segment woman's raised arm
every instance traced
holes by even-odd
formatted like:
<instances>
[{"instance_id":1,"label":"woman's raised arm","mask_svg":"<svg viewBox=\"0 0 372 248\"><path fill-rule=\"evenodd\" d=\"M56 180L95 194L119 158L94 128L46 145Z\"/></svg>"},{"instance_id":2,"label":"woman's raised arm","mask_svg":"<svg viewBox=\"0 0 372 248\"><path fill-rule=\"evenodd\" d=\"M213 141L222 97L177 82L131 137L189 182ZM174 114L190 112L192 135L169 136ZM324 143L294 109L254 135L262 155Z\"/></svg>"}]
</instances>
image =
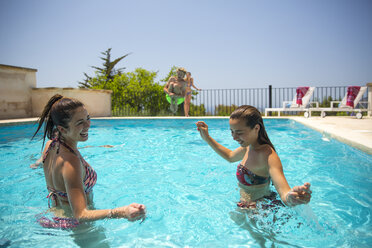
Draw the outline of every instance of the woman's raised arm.
<instances>
[{"instance_id":1,"label":"woman's raised arm","mask_svg":"<svg viewBox=\"0 0 372 248\"><path fill-rule=\"evenodd\" d=\"M197 130L198 130L201 136L206 143L218 154L223 158L228 161L230 162L234 162L242 160L247 150L243 147L238 148L233 151L223 146L213 139L209 134L208 130L208 126L205 122L201 121L196 122Z\"/></svg>"}]
</instances>

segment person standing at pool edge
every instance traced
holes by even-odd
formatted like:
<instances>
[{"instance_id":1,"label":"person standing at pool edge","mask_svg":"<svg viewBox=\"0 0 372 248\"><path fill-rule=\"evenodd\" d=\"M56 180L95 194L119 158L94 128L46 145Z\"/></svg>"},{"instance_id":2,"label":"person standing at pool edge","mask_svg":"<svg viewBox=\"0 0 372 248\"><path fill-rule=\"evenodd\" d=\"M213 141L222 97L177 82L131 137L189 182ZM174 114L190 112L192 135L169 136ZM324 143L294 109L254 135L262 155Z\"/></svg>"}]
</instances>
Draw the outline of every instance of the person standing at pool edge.
<instances>
[{"instance_id":1,"label":"person standing at pool edge","mask_svg":"<svg viewBox=\"0 0 372 248\"><path fill-rule=\"evenodd\" d=\"M191 87L193 87L197 90L201 90L194 85L194 81L192 77L191 76L191 72L187 72L186 75L186 80L187 84L185 100L184 106L185 114L186 117L189 117L189 112L190 108L191 98L192 91Z\"/></svg>"},{"instance_id":2,"label":"person standing at pool edge","mask_svg":"<svg viewBox=\"0 0 372 248\"><path fill-rule=\"evenodd\" d=\"M296 186L291 189L284 175L282 165L273 145L267 135L260 112L254 106L243 105L236 109L230 116L229 123L233 139L239 143L240 147L232 151L218 143L209 135L208 126L205 122L199 121L196 123L197 129L202 137L214 151L229 162L234 162L241 161L237 169L237 174L238 184L240 188L240 198L239 207L249 209L255 209L257 202L272 195L270 188L271 179L283 203L289 206L294 206L309 203L311 196L310 183L305 183L301 186Z\"/></svg>"},{"instance_id":3,"label":"person standing at pool edge","mask_svg":"<svg viewBox=\"0 0 372 248\"><path fill-rule=\"evenodd\" d=\"M177 77L173 77L175 76L170 77L166 85L164 86L163 91L167 94L168 94L171 100L170 104L170 109L174 115L176 113L178 108L178 104L177 102L179 98L181 98L185 97L186 91L187 83L184 79L186 72L187 71L183 68L178 68L176 72L177 72Z\"/></svg>"},{"instance_id":4,"label":"person standing at pool edge","mask_svg":"<svg viewBox=\"0 0 372 248\"><path fill-rule=\"evenodd\" d=\"M48 101L38 122L38 127L33 137L34 138L44 123L43 145L47 136L50 140L47 143L43 153L43 166L45 178L49 194L48 196L49 200L53 200L54 206L63 210L63 216L72 216L78 221L92 221L107 218L126 218L131 221L145 218L145 206L141 204L133 203L129 205L112 209L92 210L90 207L93 200L93 196L92 189L96 182L97 174L93 169L83 158L77 148L78 142L85 142L88 138L88 133L90 126L90 117L82 102L75 99L69 98L56 94ZM48 224L43 221L42 225L49 227Z\"/></svg>"}]
</instances>

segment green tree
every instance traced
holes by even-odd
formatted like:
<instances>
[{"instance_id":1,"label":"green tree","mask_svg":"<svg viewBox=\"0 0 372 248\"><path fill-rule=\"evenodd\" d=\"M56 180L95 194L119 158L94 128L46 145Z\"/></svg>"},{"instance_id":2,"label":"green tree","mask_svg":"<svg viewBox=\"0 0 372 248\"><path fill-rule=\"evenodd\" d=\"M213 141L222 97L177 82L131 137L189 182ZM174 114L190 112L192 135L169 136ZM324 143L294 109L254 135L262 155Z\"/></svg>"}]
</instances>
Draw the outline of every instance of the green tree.
<instances>
[{"instance_id":1,"label":"green tree","mask_svg":"<svg viewBox=\"0 0 372 248\"><path fill-rule=\"evenodd\" d=\"M98 83L104 85L101 87L100 85L100 88L106 89L106 87L107 83L111 80L113 80L116 75L120 75L125 68L125 67L117 69L115 69L115 66L123 59L129 55L129 53L116 59L113 61L111 61L111 48L110 48L105 51L100 53L105 56L103 57L99 57L104 61L102 67L90 66L95 69L96 69L96 77L100 77L100 80L95 80L91 77L85 73L84 74L85 78L83 82L79 82L79 88L89 88L96 87L97 82Z\"/></svg>"},{"instance_id":2,"label":"green tree","mask_svg":"<svg viewBox=\"0 0 372 248\"><path fill-rule=\"evenodd\" d=\"M234 110L238 108L239 107L233 104L231 106L223 105L220 104L215 107L215 114L218 116L229 116Z\"/></svg>"},{"instance_id":3,"label":"green tree","mask_svg":"<svg viewBox=\"0 0 372 248\"><path fill-rule=\"evenodd\" d=\"M192 116L205 116L206 114L206 109L204 105L205 104L195 105L191 103L190 105L190 109L189 114Z\"/></svg>"},{"instance_id":4,"label":"green tree","mask_svg":"<svg viewBox=\"0 0 372 248\"><path fill-rule=\"evenodd\" d=\"M172 66L170 71L169 72L166 77L160 80L162 82L167 83L170 77L174 76L175 78L177 75L177 73L176 72L178 67L174 66Z\"/></svg>"},{"instance_id":5,"label":"green tree","mask_svg":"<svg viewBox=\"0 0 372 248\"><path fill-rule=\"evenodd\" d=\"M149 71L142 68L138 68L133 72L129 72L116 75L113 79L106 81L106 77L102 75L98 75L94 78L90 79L93 85L92 89L108 89L113 91L112 96L112 109L114 113L120 113L119 110L123 110L130 115L148 115L155 116L166 111L169 105L167 102L163 92L163 86L155 82L155 79L158 73ZM105 86L103 82L106 82Z\"/></svg>"}]
</instances>

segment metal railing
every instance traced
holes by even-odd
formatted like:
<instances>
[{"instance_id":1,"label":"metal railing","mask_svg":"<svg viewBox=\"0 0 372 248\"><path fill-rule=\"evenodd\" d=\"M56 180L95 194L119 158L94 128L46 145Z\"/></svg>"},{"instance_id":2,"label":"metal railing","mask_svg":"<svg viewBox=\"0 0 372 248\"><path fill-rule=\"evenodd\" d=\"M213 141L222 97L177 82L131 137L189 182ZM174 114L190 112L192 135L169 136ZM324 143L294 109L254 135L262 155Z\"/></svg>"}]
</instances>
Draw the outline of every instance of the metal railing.
<instances>
[{"instance_id":1,"label":"metal railing","mask_svg":"<svg viewBox=\"0 0 372 248\"><path fill-rule=\"evenodd\" d=\"M206 89L193 92L190 107L190 116L228 116L236 108L241 105L250 105L254 106L262 113L268 108L282 107L284 101L292 101L296 94L296 87L276 88L270 86L267 88L231 89ZM174 115L169 110L169 103L165 100L165 96L161 96L150 105L146 104L133 107L123 103L119 98L112 104L112 114L115 116L170 116ZM315 101L319 103L319 106L325 107L329 107L330 101L341 100L346 94L347 90L347 86L329 86L327 87L316 87L310 101ZM176 115L183 116L183 104L179 104L179 110ZM137 102L142 100L140 96L126 96L126 99L135 98ZM368 92L367 90L361 101L366 101ZM150 101L145 99L143 103ZM291 115L296 114L291 111Z\"/></svg>"}]
</instances>

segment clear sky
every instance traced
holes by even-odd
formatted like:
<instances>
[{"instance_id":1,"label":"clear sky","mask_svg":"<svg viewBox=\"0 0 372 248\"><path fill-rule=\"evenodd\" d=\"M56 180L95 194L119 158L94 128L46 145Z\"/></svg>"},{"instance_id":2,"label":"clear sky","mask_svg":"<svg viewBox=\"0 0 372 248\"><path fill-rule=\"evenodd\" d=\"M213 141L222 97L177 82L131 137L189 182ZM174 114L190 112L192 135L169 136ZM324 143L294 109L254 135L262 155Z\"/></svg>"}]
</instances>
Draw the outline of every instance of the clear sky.
<instances>
[{"instance_id":1,"label":"clear sky","mask_svg":"<svg viewBox=\"0 0 372 248\"><path fill-rule=\"evenodd\" d=\"M89 66L102 66L101 53L111 47L113 59L130 52L131 54L119 63L117 67L126 67L127 72L139 67L158 72L158 80L164 78L172 66L181 66L192 72L196 85L200 88L208 89L241 88L256 88L267 87L270 83L274 87L362 85L372 81L372 0L216 0L137 0L133 1L115 0L65 0L61 1L41 0L0 0L0 64L6 64L37 69L37 87L77 87L79 81L84 79L84 72L93 75L94 70Z\"/></svg>"}]
</instances>

